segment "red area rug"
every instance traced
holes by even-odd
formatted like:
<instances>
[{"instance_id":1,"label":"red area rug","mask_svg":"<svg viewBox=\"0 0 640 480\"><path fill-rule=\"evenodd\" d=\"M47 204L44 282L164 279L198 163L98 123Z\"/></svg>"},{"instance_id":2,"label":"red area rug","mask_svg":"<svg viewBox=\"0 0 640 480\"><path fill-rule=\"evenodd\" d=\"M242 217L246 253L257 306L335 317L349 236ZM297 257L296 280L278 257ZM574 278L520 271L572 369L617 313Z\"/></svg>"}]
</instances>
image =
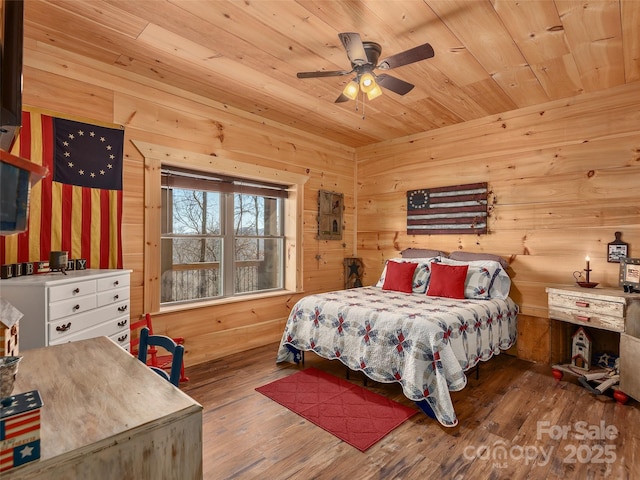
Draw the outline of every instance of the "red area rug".
<instances>
[{"instance_id":1,"label":"red area rug","mask_svg":"<svg viewBox=\"0 0 640 480\"><path fill-rule=\"evenodd\" d=\"M255 389L256 390L358 449L365 451L418 411L344 380L311 367Z\"/></svg>"}]
</instances>

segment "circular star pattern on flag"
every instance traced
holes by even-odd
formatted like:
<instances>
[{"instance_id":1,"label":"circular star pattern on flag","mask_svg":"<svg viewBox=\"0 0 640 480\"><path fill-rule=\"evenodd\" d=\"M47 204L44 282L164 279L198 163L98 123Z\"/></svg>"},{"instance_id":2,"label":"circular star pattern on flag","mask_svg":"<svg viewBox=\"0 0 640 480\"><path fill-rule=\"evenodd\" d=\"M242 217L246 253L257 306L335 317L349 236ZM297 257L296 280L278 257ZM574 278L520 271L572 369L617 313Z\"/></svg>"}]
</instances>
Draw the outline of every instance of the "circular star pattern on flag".
<instances>
[{"instance_id":1,"label":"circular star pattern on flag","mask_svg":"<svg viewBox=\"0 0 640 480\"><path fill-rule=\"evenodd\" d=\"M124 132L119 129L87 124L54 117L53 121L55 142L54 147L54 173L53 180L65 184L98 189L117 190L122 190L122 173L124 138Z\"/></svg>"},{"instance_id":2,"label":"circular star pattern on flag","mask_svg":"<svg viewBox=\"0 0 640 480\"><path fill-rule=\"evenodd\" d=\"M90 131L87 135L91 138L102 143L104 148L105 154L104 158L97 160L101 160L100 165L104 168L97 169L98 174L103 175L107 174L105 168L109 170L113 168L113 162L115 158L112 145L108 144L105 137L103 136L96 138L96 134L94 131ZM77 137L85 137L85 132L80 129L75 133L70 133L67 138L69 139L62 142L65 147L71 147L71 143L75 141ZM71 148L67 148L64 152L64 156L71 159L67 162L67 166L72 169L76 166L72 159ZM88 174L91 178L96 178L96 172L91 170ZM87 174L81 167L77 172L78 175L83 175Z\"/></svg>"},{"instance_id":3,"label":"circular star pattern on flag","mask_svg":"<svg viewBox=\"0 0 640 480\"><path fill-rule=\"evenodd\" d=\"M423 189L419 190L410 191L408 200L409 204L409 208L416 209L420 209L425 208L429 205L429 200L427 192Z\"/></svg>"}]
</instances>

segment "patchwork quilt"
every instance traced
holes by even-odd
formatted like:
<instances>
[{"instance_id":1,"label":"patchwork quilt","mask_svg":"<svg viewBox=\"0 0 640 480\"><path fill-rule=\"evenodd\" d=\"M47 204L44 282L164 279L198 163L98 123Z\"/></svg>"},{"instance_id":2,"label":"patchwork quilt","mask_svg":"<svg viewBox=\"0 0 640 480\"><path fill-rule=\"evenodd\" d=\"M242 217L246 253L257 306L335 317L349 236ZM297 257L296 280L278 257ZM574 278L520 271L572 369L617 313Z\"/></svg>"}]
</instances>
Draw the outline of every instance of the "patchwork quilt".
<instances>
[{"instance_id":1,"label":"patchwork quilt","mask_svg":"<svg viewBox=\"0 0 640 480\"><path fill-rule=\"evenodd\" d=\"M312 351L325 359L337 359L352 370L361 371L375 381L387 383L396 382L400 384L406 397L416 402L420 408L446 426L454 426L458 423L449 392L461 390L467 383L465 371L514 345L517 335L517 321L518 307L512 299L460 300L383 290L378 287L364 287L306 296L298 301L291 312L284 331L277 356L277 362L299 362L301 351Z\"/></svg>"}]
</instances>

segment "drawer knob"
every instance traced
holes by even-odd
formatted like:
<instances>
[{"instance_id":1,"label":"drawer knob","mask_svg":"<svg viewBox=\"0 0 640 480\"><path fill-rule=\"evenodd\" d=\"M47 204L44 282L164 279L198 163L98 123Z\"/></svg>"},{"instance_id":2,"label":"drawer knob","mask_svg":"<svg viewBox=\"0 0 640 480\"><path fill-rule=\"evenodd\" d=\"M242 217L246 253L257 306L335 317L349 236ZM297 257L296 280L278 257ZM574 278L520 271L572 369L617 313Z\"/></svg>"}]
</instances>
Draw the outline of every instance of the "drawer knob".
<instances>
[{"instance_id":1,"label":"drawer knob","mask_svg":"<svg viewBox=\"0 0 640 480\"><path fill-rule=\"evenodd\" d=\"M75 311L80 309L80 305L78 304L77 304L73 306L72 309L75 313Z\"/></svg>"},{"instance_id":2,"label":"drawer knob","mask_svg":"<svg viewBox=\"0 0 640 480\"><path fill-rule=\"evenodd\" d=\"M123 326L127 325L127 320L125 319L121 321L116 324L120 327L125 327Z\"/></svg>"},{"instance_id":3,"label":"drawer knob","mask_svg":"<svg viewBox=\"0 0 640 480\"><path fill-rule=\"evenodd\" d=\"M114 281L113 285L116 286L120 285L119 284L119 281L115 280L117 281Z\"/></svg>"},{"instance_id":4,"label":"drawer knob","mask_svg":"<svg viewBox=\"0 0 640 480\"><path fill-rule=\"evenodd\" d=\"M576 319L583 322L588 322L590 321L590 317L581 315L576 315Z\"/></svg>"},{"instance_id":5,"label":"drawer knob","mask_svg":"<svg viewBox=\"0 0 640 480\"><path fill-rule=\"evenodd\" d=\"M575 302L576 306L585 308L589 307L589 303L587 302L581 301L577 301Z\"/></svg>"},{"instance_id":6,"label":"drawer knob","mask_svg":"<svg viewBox=\"0 0 640 480\"><path fill-rule=\"evenodd\" d=\"M126 311L128 306L127 305L123 305L125 306L118 307L118 311L120 312L124 312Z\"/></svg>"},{"instance_id":7,"label":"drawer knob","mask_svg":"<svg viewBox=\"0 0 640 480\"><path fill-rule=\"evenodd\" d=\"M71 325L71 321L66 324L60 325L56 327L56 331L60 332L64 332L70 329Z\"/></svg>"},{"instance_id":8,"label":"drawer knob","mask_svg":"<svg viewBox=\"0 0 640 480\"><path fill-rule=\"evenodd\" d=\"M118 338L118 342L123 342L127 340L128 336L128 334L125 334L119 337Z\"/></svg>"},{"instance_id":9,"label":"drawer knob","mask_svg":"<svg viewBox=\"0 0 640 480\"><path fill-rule=\"evenodd\" d=\"M119 299L119 295L114 295L114 300L115 300Z\"/></svg>"},{"instance_id":10,"label":"drawer knob","mask_svg":"<svg viewBox=\"0 0 640 480\"><path fill-rule=\"evenodd\" d=\"M73 295L77 294L81 291L80 290L79 288L75 288L72 292Z\"/></svg>"}]
</instances>

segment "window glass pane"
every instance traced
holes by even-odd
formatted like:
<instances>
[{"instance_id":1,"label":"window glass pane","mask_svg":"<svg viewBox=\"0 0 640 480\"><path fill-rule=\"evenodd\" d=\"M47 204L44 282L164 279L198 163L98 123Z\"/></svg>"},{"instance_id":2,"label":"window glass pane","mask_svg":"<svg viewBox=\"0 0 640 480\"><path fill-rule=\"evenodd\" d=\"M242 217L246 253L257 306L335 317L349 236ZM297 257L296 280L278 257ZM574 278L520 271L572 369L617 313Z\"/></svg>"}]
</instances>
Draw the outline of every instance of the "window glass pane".
<instances>
[{"instance_id":1,"label":"window glass pane","mask_svg":"<svg viewBox=\"0 0 640 480\"><path fill-rule=\"evenodd\" d=\"M216 297L222 295L221 268L220 260L222 249L222 238L164 238L161 247L162 255L161 297L161 303L176 302L188 300Z\"/></svg>"},{"instance_id":2,"label":"window glass pane","mask_svg":"<svg viewBox=\"0 0 640 480\"><path fill-rule=\"evenodd\" d=\"M170 239L172 243L166 246L171 248L172 260L172 264L192 264L206 262L220 262L222 249L221 238L201 237L178 237ZM165 244L163 244L163 252L165 249Z\"/></svg>"},{"instance_id":3,"label":"window glass pane","mask_svg":"<svg viewBox=\"0 0 640 480\"><path fill-rule=\"evenodd\" d=\"M221 230L220 207L220 193L172 188L166 188L162 190L165 195L163 202L163 208L168 215L164 216L165 220L162 230L163 233L185 234L220 234Z\"/></svg>"},{"instance_id":4,"label":"window glass pane","mask_svg":"<svg viewBox=\"0 0 640 480\"><path fill-rule=\"evenodd\" d=\"M283 264L282 259L283 239L279 238L272 239L254 238L236 238L235 243L234 267L235 277L234 293L241 293L271 289L282 288L282 273Z\"/></svg>"},{"instance_id":5,"label":"window glass pane","mask_svg":"<svg viewBox=\"0 0 640 480\"><path fill-rule=\"evenodd\" d=\"M162 188L161 253L161 304L193 301L284 288L284 222L283 215L285 199L263 195L263 189L250 188L243 184L236 188L244 188L245 193L235 193L229 189L207 190L206 174L201 178L195 177L179 182L174 177L172 182L164 182Z\"/></svg>"},{"instance_id":6,"label":"window glass pane","mask_svg":"<svg viewBox=\"0 0 640 480\"><path fill-rule=\"evenodd\" d=\"M271 198L253 195L247 195L236 193L234 196L234 230L237 235L281 235L280 207L282 200L275 198Z\"/></svg>"}]
</instances>

